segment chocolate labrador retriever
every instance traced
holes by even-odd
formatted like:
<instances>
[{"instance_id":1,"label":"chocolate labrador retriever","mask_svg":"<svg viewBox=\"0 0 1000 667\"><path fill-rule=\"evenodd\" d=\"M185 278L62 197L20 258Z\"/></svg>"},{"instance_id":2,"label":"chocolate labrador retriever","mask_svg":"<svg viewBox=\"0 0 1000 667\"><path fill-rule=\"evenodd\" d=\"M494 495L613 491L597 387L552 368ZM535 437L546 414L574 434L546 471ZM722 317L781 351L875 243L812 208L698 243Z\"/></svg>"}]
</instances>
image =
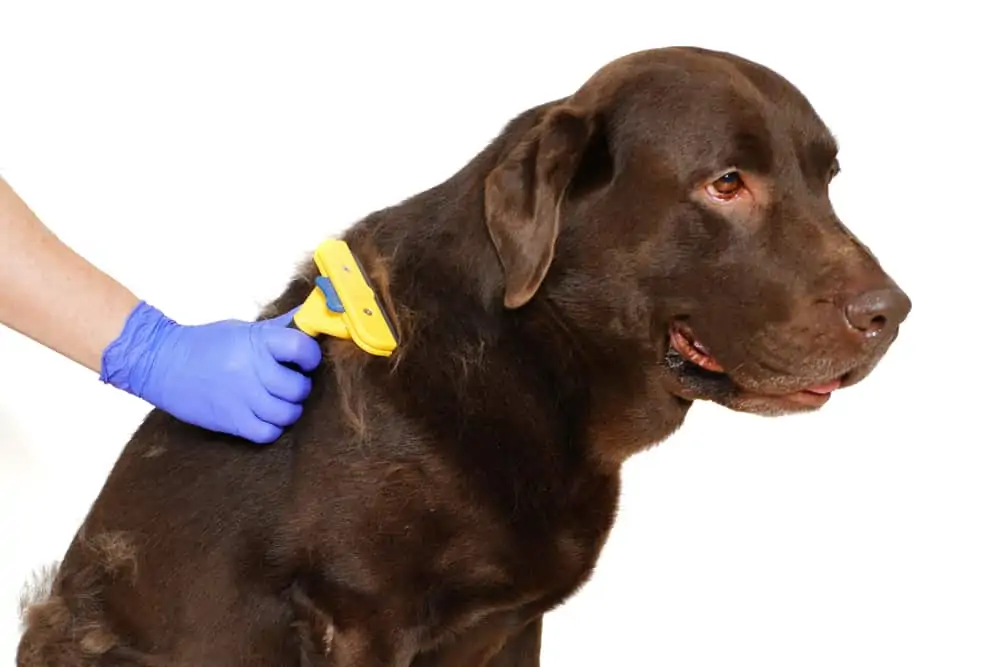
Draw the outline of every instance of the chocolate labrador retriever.
<instances>
[{"instance_id":1,"label":"chocolate labrador retriever","mask_svg":"<svg viewBox=\"0 0 1000 667\"><path fill-rule=\"evenodd\" d=\"M834 391L862 381L885 354L912 305L872 254L838 219L828 198L828 185L838 171L837 146L811 105L796 88L771 70L730 54L692 47L636 52L604 66L570 96L532 108L512 120L488 147L444 183L356 222L343 236L370 277L402 339L392 357L369 355L347 340L323 339L325 353L302 419L273 446L260 447L193 427L153 410L131 438L42 599L28 608L17 663L20 667L104 665L239 666L522 666L539 664L542 617L586 582L614 521L623 461L675 432L696 399L766 416L807 411L823 407ZM310 263L261 317L302 304L317 274Z\"/></svg>"}]
</instances>

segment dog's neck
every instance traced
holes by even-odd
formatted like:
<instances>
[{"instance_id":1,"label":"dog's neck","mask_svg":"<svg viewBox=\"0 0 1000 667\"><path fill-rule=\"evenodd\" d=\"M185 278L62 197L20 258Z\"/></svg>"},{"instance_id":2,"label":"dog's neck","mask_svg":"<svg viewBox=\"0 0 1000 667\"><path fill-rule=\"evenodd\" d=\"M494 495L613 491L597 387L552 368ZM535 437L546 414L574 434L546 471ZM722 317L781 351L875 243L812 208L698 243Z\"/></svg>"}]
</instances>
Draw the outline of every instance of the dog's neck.
<instances>
[{"instance_id":1,"label":"dog's neck","mask_svg":"<svg viewBox=\"0 0 1000 667\"><path fill-rule=\"evenodd\" d=\"M482 217L482 184L467 179L422 193L393 208L373 214L351 229L345 237L366 269L401 337L395 364L409 389L463 404L463 414L510 408L523 410L526 434L534 430L549 439L573 439L568 445L590 450L588 454L613 468L680 423L687 406L673 406L672 397L663 394L671 415L679 415L675 424L649 426L657 432L636 432L633 425L607 413L629 409L628 392L637 386L636 374L622 368L622 361L590 347L586 335L574 330L554 297L543 288L531 302L514 311L503 306L504 274ZM619 424L614 433L595 432L594 423ZM505 394L527 391L533 395L515 397ZM537 420L553 421L542 426ZM646 418L639 414L634 424ZM539 407L534 413L530 401Z\"/></svg>"}]
</instances>

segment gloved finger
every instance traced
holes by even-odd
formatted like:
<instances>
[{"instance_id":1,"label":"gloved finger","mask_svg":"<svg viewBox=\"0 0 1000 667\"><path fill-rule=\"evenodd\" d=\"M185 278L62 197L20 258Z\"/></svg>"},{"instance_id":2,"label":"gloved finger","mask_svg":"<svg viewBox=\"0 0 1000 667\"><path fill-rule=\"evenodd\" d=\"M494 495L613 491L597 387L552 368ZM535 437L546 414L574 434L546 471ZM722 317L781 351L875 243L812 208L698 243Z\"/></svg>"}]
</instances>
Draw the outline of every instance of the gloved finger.
<instances>
[{"instance_id":1,"label":"gloved finger","mask_svg":"<svg viewBox=\"0 0 1000 667\"><path fill-rule=\"evenodd\" d=\"M312 385L310 378L290 368L285 366L270 358L265 358L258 364L257 375L269 394L280 399L294 403L300 403L305 400L311 391Z\"/></svg>"},{"instance_id":2,"label":"gloved finger","mask_svg":"<svg viewBox=\"0 0 1000 667\"><path fill-rule=\"evenodd\" d=\"M302 405L286 401L271 395L262 389L260 393L251 402L250 407L256 417L261 420L277 427L287 427L294 423L301 416L303 409Z\"/></svg>"},{"instance_id":3,"label":"gloved finger","mask_svg":"<svg viewBox=\"0 0 1000 667\"><path fill-rule=\"evenodd\" d=\"M319 344L316 340L304 333L295 329L274 327L261 331L264 338L266 347L275 360L284 363L294 363L308 373L313 370L320 364L322 352Z\"/></svg>"},{"instance_id":4,"label":"gloved finger","mask_svg":"<svg viewBox=\"0 0 1000 667\"><path fill-rule=\"evenodd\" d=\"M295 314L300 309L301 305L296 307L282 314L272 318L266 319L260 322L266 326L286 327L290 324Z\"/></svg>"},{"instance_id":5,"label":"gloved finger","mask_svg":"<svg viewBox=\"0 0 1000 667\"><path fill-rule=\"evenodd\" d=\"M250 413L240 423L237 429L237 433L242 437L257 444L269 444L275 441L281 434L283 429L265 420L261 420Z\"/></svg>"}]
</instances>

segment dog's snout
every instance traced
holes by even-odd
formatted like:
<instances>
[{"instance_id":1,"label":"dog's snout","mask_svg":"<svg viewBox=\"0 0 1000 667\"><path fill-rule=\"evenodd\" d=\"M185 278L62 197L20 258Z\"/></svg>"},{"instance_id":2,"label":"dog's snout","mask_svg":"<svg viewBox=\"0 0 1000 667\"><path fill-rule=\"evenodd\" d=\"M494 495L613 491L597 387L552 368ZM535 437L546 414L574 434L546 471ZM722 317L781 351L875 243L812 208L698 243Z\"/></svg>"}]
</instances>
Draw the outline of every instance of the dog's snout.
<instances>
[{"instance_id":1,"label":"dog's snout","mask_svg":"<svg viewBox=\"0 0 1000 667\"><path fill-rule=\"evenodd\" d=\"M883 331L892 332L904 321L911 309L910 299L903 291L895 287L868 290L861 292L852 297L845 305L845 313L848 323L857 331L867 336L876 335Z\"/></svg>"}]
</instances>

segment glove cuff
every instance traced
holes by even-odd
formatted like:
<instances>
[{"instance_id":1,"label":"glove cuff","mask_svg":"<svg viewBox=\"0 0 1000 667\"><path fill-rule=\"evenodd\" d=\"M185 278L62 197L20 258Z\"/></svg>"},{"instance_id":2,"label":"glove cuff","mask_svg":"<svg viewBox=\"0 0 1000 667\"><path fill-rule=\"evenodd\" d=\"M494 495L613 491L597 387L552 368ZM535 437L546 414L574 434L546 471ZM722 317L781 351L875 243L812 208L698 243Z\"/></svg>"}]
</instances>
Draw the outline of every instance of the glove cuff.
<instances>
[{"instance_id":1,"label":"glove cuff","mask_svg":"<svg viewBox=\"0 0 1000 667\"><path fill-rule=\"evenodd\" d=\"M144 391L154 362L159 341L168 330L177 324L167 317L160 310L141 300L129 315L119 336L106 347L102 354L101 364L100 381L140 398L145 398Z\"/></svg>"}]
</instances>

